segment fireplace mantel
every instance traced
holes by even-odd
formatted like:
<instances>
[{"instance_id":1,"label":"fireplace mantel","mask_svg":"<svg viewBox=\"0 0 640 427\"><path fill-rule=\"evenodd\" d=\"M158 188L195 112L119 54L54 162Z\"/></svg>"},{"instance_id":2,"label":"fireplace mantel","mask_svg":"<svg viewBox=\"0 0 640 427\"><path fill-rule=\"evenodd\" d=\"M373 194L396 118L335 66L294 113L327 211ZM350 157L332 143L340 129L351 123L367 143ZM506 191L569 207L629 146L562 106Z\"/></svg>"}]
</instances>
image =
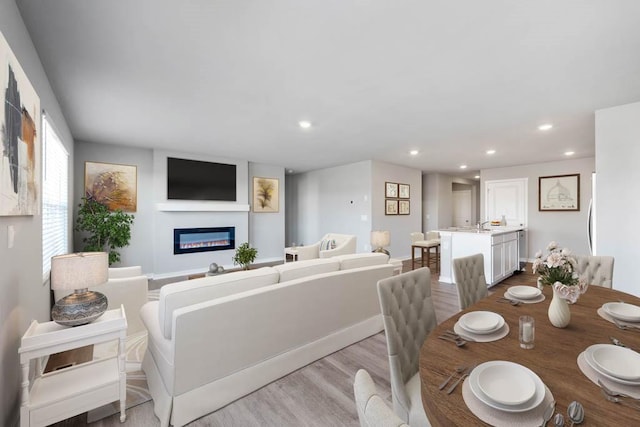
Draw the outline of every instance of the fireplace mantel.
<instances>
[{"instance_id":1,"label":"fireplace mantel","mask_svg":"<svg viewBox=\"0 0 640 427\"><path fill-rule=\"evenodd\" d=\"M171 202L157 203L156 206L157 211L174 212L247 212L251 209L249 204L228 203L214 202L182 201L169 201Z\"/></svg>"}]
</instances>

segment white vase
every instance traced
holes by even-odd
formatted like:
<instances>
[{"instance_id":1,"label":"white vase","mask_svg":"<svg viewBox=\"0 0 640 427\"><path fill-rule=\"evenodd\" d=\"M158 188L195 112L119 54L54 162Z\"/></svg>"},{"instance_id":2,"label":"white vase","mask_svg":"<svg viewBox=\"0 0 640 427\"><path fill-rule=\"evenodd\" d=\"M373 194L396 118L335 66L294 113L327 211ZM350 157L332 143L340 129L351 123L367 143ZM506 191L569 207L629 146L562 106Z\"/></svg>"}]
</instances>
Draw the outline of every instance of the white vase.
<instances>
[{"instance_id":1,"label":"white vase","mask_svg":"<svg viewBox=\"0 0 640 427\"><path fill-rule=\"evenodd\" d=\"M548 310L548 315L549 319L553 326L560 328L564 328L568 326L570 322L571 315L569 306L567 300L558 295L555 289L553 289L553 297Z\"/></svg>"}]
</instances>

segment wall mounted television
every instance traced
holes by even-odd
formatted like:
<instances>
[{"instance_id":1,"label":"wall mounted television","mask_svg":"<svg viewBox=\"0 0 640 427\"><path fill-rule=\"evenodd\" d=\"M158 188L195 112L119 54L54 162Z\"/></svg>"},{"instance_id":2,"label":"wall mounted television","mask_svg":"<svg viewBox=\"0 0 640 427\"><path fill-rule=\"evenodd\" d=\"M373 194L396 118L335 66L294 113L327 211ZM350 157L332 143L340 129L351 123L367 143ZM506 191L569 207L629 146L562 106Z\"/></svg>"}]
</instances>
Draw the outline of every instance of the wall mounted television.
<instances>
[{"instance_id":1,"label":"wall mounted television","mask_svg":"<svg viewBox=\"0 0 640 427\"><path fill-rule=\"evenodd\" d=\"M220 201L236 201L236 165L183 159L167 157L167 198L173 200L197 200Z\"/></svg>"}]
</instances>

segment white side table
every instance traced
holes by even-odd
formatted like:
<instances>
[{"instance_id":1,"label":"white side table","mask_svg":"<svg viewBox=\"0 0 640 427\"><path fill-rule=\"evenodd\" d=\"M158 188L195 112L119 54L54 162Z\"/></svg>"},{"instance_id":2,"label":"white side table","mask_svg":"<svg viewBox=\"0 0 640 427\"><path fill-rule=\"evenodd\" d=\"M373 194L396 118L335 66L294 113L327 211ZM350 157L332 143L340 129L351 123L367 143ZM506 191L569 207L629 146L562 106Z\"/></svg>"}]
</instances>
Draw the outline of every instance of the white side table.
<instances>
[{"instance_id":1,"label":"white side table","mask_svg":"<svg viewBox=\"0 0 640 427\"><path fill-rule=\"evenodd\" d=\"M115 401L120 400L120 421L125 422L126 377L125 366L125 344L127 324L124 306L119 309L106 311L100 318L89 324L75 327L62 326L52 321L43 323L33 321L22 338L19 350L22 373L22 386L21 427L44 426L60 421ZM96 360L56 371L42 374L41 357L81 347L113 340L119 340L117 356ZM29 379L30 359L36 359L36 375L31 388Z\"/></svg>"},{"instance_id":2,"label":"white side table","mask_svg":"<svg viewBox=\"0 0 640 427\"><path fill-rule=\"evenodd\" d=\"M286 264L287 260L287 255L290 255L292 259L293 262L297 261L298 255L298 251L296 248L290 247L288 247L284 249L284 261Z\"/></svg>"},{"instance_id":3,"label":"white side table","mask_svg":"<svg viewBox=\"0 0 640 427\"><path fill-rule=\"evenodd\" d=\"M403 265L402 260L393 258L390 258L388 262L394 266L393 275L397 275L401 274L403 269Z\"/></svg>"}]
</instances>

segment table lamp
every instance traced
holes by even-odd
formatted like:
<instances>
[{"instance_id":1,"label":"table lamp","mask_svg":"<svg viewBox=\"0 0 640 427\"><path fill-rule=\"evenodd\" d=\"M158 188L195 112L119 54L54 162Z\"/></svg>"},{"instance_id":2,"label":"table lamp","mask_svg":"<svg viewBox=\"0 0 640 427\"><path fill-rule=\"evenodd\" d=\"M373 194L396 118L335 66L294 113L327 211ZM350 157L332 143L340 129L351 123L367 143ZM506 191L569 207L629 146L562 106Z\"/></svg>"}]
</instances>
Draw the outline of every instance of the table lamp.
<instances>
[{"instance_id":1,"label":"table lamp","mask_svg":"<svg viewBox=\"0 0 640 427\"><path fill-rule=\"evenodd\" d=\"M51 312L52 319L59 324L67 326L77 326L89 323L97 319L106 311L108 304L106 296L102 293L88 290L88 288L106 283L108 279L108 254L104 252L84 252L55 256L51 259L51 274L50 285L52 290L74 290L74 292L56 301Z\"/></svg>"},{"instance_id":2,"label":"table lamp","mask_svg":"<svg viewBox=\"0 0 640 427\"><path fill-rule=\"evenodd\" d=\"M390 252L383 248L390 245L390 235L389 231L371 231L371 245L375 248L372 252L386 253L388 256Z\"/></svg>"}]
</instances>

